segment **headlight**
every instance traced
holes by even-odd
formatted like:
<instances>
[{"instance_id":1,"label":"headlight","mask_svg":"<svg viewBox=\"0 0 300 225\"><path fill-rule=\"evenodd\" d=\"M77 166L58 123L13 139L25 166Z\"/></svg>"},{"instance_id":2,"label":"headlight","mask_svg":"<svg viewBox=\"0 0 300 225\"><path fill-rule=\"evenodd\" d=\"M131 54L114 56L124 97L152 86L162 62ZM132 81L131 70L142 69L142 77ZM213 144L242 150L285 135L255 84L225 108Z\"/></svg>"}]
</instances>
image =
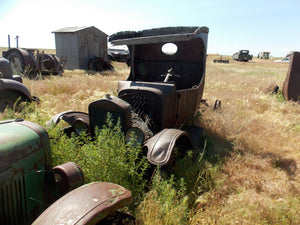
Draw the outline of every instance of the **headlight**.
<instances>
[{"instance_id":1,"label":"headlight","mask_svg":"<svg viewBox=\"0 0 300 225\"><path fill-rule=\"evenodd\" d=\"M79 118L75 120L73 124L73 128L75 129L76 134L81 135L79 134L86 133L88 132L88 125L80 118Z\"/></svg>"},{"instance_id":2,"label":"headlight","mask_svg":"<svg viewBox=\"0 0 300 225\"><path fill-rule=\"evenodd\" d=\"M140 129L136 127L133 127L129 129L126 132L125 137L126 143L130 142L130 140L134 139L138 143L142 145L143 144L145 135L144 134L141 129Z\"/></svg>"}]
</instances>

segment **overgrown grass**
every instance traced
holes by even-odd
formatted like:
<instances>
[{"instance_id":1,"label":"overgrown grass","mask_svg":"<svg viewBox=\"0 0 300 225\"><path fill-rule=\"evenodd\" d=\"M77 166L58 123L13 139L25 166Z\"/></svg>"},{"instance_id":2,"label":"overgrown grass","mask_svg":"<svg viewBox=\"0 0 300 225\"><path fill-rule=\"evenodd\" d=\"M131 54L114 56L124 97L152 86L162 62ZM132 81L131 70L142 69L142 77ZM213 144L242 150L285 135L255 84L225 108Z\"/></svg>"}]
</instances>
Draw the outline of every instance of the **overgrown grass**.
<instances>
[{"instance_id":1,"label":"overgrown grass","mask_svg":"<svg viewBox=\"0 0 300 225\"><path fill-rule=\"evenodd\" d=\"M200 105L199 110L201 117L193 121L204 128L201 143L207 142L200 153L188 153L183 160L178 160L177 169L173 171L177 176L166 177L161 174L156 174L152 186L143 191L145 184L139 175L135 175L138 167L143 166L144 159L137 164L135 153L141 150L124 143L123 137L116 128L110 127L100 132L95 141L83 136L78 139L74 137L66 138L57 127L49 130L55 164L73 159L83 168L87 181L106 179L128 187L136 196L135 215L141 224L300 224L300 175L299 171L300 153L300 108L298 104L284 100L280 92L274 96L264 91L271 84L276 84L281 88L287 72L287 64L275 63L270 60L262 60L256 59L249 63L241 63L230 60L230 64L217 64L212 62L212 56L207 58L206 81L203 97L210 106ZM34 95L39 96L42 102L38 105L32 104L23 111L16 113L8 110L1 115L1 119L22 118L45 126L47 120L56 113L68 110L86 111L90 102L100 98L106 93L115 94L118 80L125 80L130 70L125 64L119 63L114 65L116 71L92 74L81 71L65 71L62 77L49 76L39 80L24 79L24 83ZM222 100L221 110L212 110L215 99ZM125 159L114 160L119 155ZM117 167L111 169L116 173L110 173L110 167ZM100 153L105 152L105 156Z\"/></svg>"},{"instance_id":2,"label":"overgrown grass","mask_svg":"<svg viewBox=\"0 0 300 225\"><path fill-rule=\"evenodd\" d=\"M119 184L131 190L135 200L135 205L141 200L148 183L145 179L150 164L149 163L145 155L143 155L141 146L137 144L133 137L127 144L123 134L119 125L113 125L112 120L109 116L107 122L107 126L97 132L95 137L93 138L84 133L79 136L72 134L71 137L64 134L61 129L54 127L48 131L51 138L51 145L53 161L53 165L58 165L68 161L72 161L76 163L82 168L85 178L85 182L88 183L94 181L105 181Z\"/></svg>"}]
</instances>

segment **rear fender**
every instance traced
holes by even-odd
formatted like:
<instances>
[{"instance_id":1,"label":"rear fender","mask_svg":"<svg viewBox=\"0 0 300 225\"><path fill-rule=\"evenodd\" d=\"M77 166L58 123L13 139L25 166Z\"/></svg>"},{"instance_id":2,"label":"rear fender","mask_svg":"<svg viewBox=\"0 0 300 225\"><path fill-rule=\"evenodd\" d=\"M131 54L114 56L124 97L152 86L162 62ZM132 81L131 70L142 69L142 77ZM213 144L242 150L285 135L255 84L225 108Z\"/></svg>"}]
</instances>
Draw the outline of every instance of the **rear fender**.
<instances>
[{"instance_id":1,"label":"rear fender","mask_svg":"<svg viewBox=\"0 0 300 225\"><path fill-rule=\"evenodd\" d=\"M52 224L95 224L114 212L119 209L131 203L132 201L132 195L130 191L123 187L116 184L105 182L95 182L80 187L70 192L59 199L44 211L33 223L33 225L37 225L41 224L45 225Z\"/></svg>"},{"instance_id":2,"label":"rear fender","mask_svg":"<svg viewBox=\"0 0 300 225\"><path fill-rule=\"evenodd\" d=\"M184 154L186 150L194 148L193 147L192 142L189 134L185 131L180 130L176 129L165 129L160 132L148 140L145 145L148 149L147 157L149 161L150 162L155 165L166 165L170 163L172 156L171 158L172 153L174 150L175 146L179 146L179 144L181 148L180 148L178 153L183 155ZM182 150L182 146L184 150L185 148L185 151Z\"/></svg>"},{"instance_id":3,"label":"rear fender","mask_svg":"<svg viewBox=\"0 0 300 225\"><path fill-rule=\"evenodd\" d=\"M28 90L26 86L19 82L15 80L9 79L0 79L0 90L13 90L23 94L30 102L31 100L31 94L29 90Z\"/></svg>"}]
</instances>

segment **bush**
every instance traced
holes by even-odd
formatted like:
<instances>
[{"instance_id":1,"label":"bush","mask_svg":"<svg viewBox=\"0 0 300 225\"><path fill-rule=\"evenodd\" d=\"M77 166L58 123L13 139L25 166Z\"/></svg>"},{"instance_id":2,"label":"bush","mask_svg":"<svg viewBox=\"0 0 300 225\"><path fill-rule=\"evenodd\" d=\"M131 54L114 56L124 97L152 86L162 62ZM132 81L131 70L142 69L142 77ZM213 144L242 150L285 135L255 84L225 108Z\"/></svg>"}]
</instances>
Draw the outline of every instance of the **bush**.
<instances>
[{"instance_id":1,"label":"bush","mask_svg":"<svg viewBox=\"0 0 300 225\"><path fill-rule=\"evenodd\" d=\"M143 195L147 182L144 178L146 172L149 165L147 158L143 155L141 146L136 144L133 137L130 142L125 143L124 135L121 131L119 124L115 126L108 120L107 126L96 132L96 137L92 139L86 134L81 134L81 136L77 136L73 135L69 137L63 133L61 129L53 127L49 132L51 139L51 148L53 160L53 165L58 165L68 161L72 161L78 164L82 168L85 178L85 182L88 183L94 181L103 181L115 183L125 187L131 191L134 197L136 202L140 201Z\"/></svg>"}]
</instances>

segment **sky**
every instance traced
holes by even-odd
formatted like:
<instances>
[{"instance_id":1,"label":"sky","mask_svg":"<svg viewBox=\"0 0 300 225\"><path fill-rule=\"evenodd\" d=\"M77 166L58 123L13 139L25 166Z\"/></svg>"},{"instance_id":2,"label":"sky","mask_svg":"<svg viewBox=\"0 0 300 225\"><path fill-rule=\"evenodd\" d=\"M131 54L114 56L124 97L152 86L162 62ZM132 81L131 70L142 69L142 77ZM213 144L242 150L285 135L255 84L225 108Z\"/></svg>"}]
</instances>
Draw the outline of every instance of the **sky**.
<instances>
[{"instance_id":1,"label":"sky","mask_svg":"<svg viewBox=\"0 0 300 225\"><path fill-rule=\"evenodd\" d=\"M0 47L8 47L8 35L10 35L11 47L16 47L16 36L19 36L19 48L34 48L55 49L55 37L53 31L66 27L81 26L94 26L108 35L121 31L136 31L154 28L172 26L205 26L209 28L207 53L211 54L230 55L242 49L247 49L255 56L262 51L270 51L273 57L285 57L289 51L300 51L300 0L191 0L152 0L148 1L138 0L33 0L0 0Z\"/></svg>"}]
</instances>

